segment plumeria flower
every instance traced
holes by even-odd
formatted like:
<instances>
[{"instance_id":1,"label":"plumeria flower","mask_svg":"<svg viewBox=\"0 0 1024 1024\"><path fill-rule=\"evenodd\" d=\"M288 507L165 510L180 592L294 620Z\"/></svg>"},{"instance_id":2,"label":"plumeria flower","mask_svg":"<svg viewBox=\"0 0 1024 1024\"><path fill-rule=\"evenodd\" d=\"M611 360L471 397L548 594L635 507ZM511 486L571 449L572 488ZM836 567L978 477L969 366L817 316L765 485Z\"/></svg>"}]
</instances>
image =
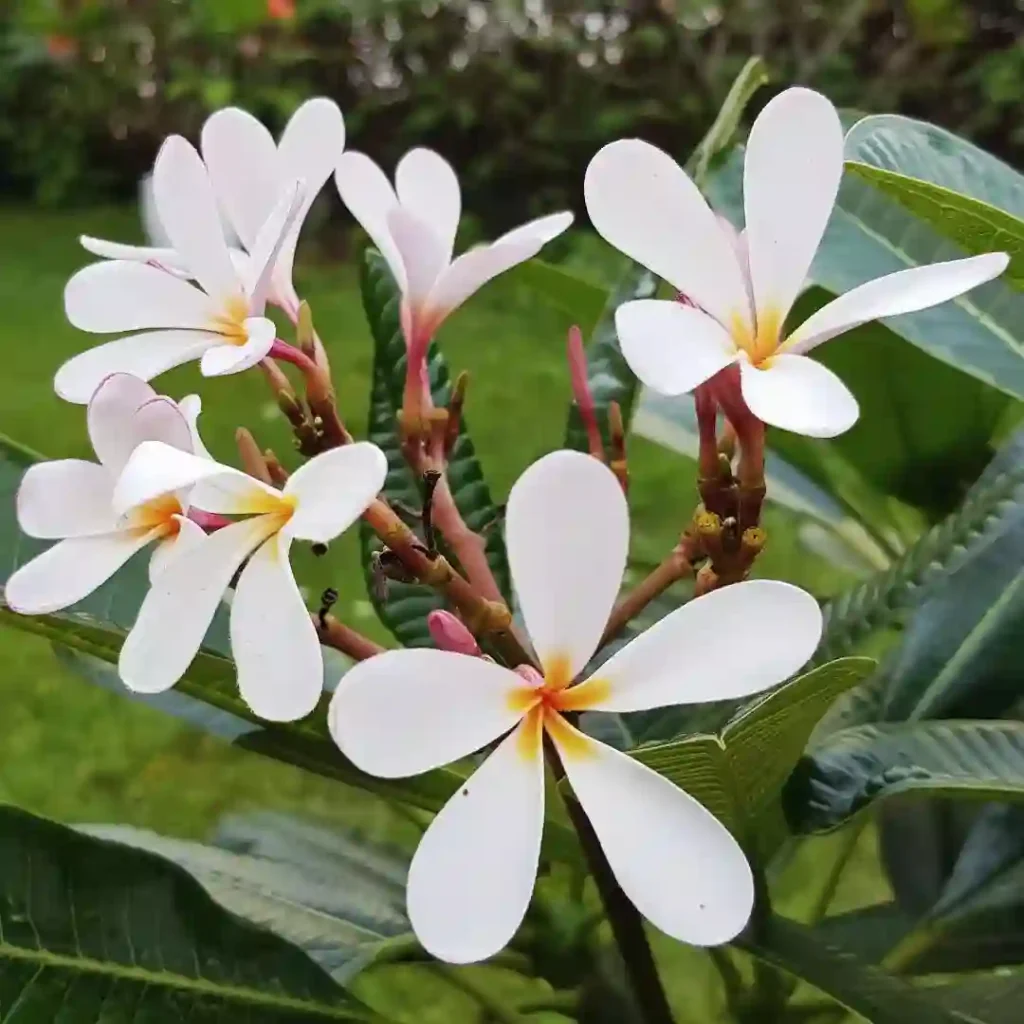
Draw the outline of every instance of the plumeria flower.
<instances>
[{"instance_id":1,"label":"plumeria flower","mask_svg":"<svg viewBox=\"0 0 1024 1024\"><path fill-rule=\"evenodd\" d=\"M303 717L315 708L324 680L318 636L289 565L289 551L293 539L325 544L347 529L362 513L383 487L387 466L382 450L364 441L321 453L296 470L281 492L233 468L155 442L137 448L120 477L114 495L114 508L126 515L190 486L192 503L210 513L249 517L216 530L194 549L175 559L153 582L119 657L119 674L134 692L155 693L167 690L181 678L198 651L223 595L240 569L230 609L230 639L241 695L256 714L268 720L287 721Z\"/></svg>"},{"instance_id":2,"label":"plumeria flower","mask_svg":"<svg viewBox=\"0 0 1024 1024\"><path fill-rule=\"evenodd\" d=\"M45 462L31 466L23 477L17 495L17 516L21 531L32 537L60 541L16 571L6 583L4 598L13 610L27 614L45 614L70 606L92 593L144 546L154 544L149 567L154 579L174 558L203 540L203 530L186 516L185 493L175 490L138 506L125 518L113 508L113 492L119 475L135 448L146 441L160 441L182 454L202 450L194 424L200 408L197 395L178 403L157 394L147 383L126 374L115 374L103 381L87 407L87 427L98 462L70 459Z\"/></svg>"},{"instance_id":3,"label":"plumeria flower","mask_svg":"<svg viewBox=\"0 0 1024 1024\"><path fill-rule=\"evenodd\" d=\"M573 213L565 211L533 220L511 231L489 244L475 247L453 260L453 250L461 212L461 194L458 179L451 165L436 152L419 147L407 153L397 165L394 188L379 167L365 154L350 151L341 156L334 178L341 198L386 260L402 294L401 321L408 350L410 371L421 365L430 341L445 318L491 279L536 255L543 246L571 226Z\"/></svg>"},{"instance_id":4,"label":"plumeria flower","mask_svg":"<svg viewBox=\"0 0 1024 1024\"><path fill-rule=\"evenodd\" d=\"M620 140L601 149L586 170L585 199L593 225L607 241L675 286L690 303L641 299L620 306L615 319L623 353L639 379L668 396L686 393L737 362L742 396L751 412L763 422L810 436L833 437L853 426L859 406L844 384L826 367L808 358L806 353L837 335L872 320L918 311L956 297L1001 274L1009 258L1000 252L909 269L865 283L829 303L787 335L785 321L804 283L835 203L843 168L843 132L836 110L824 96L804 88L790 88L769 102L753 125L746 150L744 174L745 232L740 236L717 219L688 175L664 152L640 140Z\"/></svg>"},{"instance_id":5,"label":"plumeria flower","mask_svg":"<svg viewBox=\"0 0 1024 1024\"><path fill-rule=\"evenodd\" d=\"M407 897L409 916L420 943L436 957L458 963L482 960L506 946L525 915L535 882L544 816L544 738L551 742L624 892L650 921L671 936L698 945L722 944L743 929L753 906L751 870L731 833L692 797L638 761L580 732L566 716L579 711L631 712L677 704L745 697L780 682L807 661L820 638L821 614L813 597L788 584L766 581L739 583L690 602L629 643L581 682L573 684L596 650L620 585L628 549L628 510L617 479L603 464L581 453L560 450L537 461L514 485L507 504L506 537L512 574L523 617L544 673L533 680L482 658L435 649L395 650L361 662L343 677L331 702L330 730L341 751L366 773L387 778L412 776L466 756L500 738L496 748L443 808L425 833L410 866Z\"/></svg>"},{"instance_id":6,"label":"plumeria flower","mask_svg":"<svg viewBox=\"0 0 1024 1024\"><path fill-rule=\"evenodd\" d=\"M291 182L263 226L257 243L242 273L235 267L221 229L209 176L196 150L180 135L166 139L155 164L153 182L155 198L175 251L183 257L198 285L194 285L153 265L123 260L102 261L82 269L72 277L65 289L65 310L72 325L91 332L144 331L103 344L71 359L56 373L55 388L68 401L85 403L106 375L127 371L145 380L197 358L206 377L234 373L255 365L270 352L276 337L276 326L263 315L277 254L303 199L301 182Z\"/></svg>"}]
</instances>

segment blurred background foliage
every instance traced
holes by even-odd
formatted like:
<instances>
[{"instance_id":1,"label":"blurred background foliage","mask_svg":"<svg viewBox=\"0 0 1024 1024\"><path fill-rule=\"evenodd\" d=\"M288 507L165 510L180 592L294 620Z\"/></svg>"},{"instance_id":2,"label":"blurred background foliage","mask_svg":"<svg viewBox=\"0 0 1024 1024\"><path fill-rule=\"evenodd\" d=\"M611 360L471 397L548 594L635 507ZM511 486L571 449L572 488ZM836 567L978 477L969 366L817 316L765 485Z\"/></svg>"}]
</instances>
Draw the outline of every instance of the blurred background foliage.
<instances>
[{"instance_id":1,"label":"blurred background foliage","mask_svg":"<svg viewBox=\"0 0 1024 1024\"><path fill-rule=\"evenodd\" d=\"M602 143L624 135L640 135L675 153L689 153L712 119L739 68L751 52L765 56L778 83L799 82L820 88L841 106L906 113L953 129L1017 166L1024 162L1024 126L1018 114L1024 69L1024 6L1017 0L432 0L10 0L0 7L0 189L53 205L131 196L164 135L176 130L194 136L207 112L226 104L239 104L278 127L304 98L321 93L335 98L345 112L351 141L390 167L411 145L432 145L458 167L469 207L491 233L528 215L565 204L579 209L585 164Z\"/></svg>"}]
</instances>

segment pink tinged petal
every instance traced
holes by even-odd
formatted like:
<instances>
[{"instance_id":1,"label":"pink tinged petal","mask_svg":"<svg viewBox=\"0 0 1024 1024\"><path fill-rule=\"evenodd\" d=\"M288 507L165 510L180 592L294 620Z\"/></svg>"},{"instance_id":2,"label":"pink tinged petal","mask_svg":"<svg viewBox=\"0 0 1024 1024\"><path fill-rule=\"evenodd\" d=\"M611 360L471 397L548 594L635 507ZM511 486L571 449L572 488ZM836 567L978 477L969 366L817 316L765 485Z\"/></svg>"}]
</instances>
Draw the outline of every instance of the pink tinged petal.
<instances>
[{"instance_id":1,"label":"pink tinged petal","mask_svg":"<svg viewBox=\"0 0 1024 1024\"><path fill-rule=\"evenodd\" d=\"M302 204L287 234L277 261L279 277L290 286L295 249L301 228L313 202L336 167L345 144L345 128L342 113L335 102L325 97L316 97L305 102L296 110L285 127L278 148L278 163L283 180L300 179L306 183Z\"/></svg>"},{"instance_id":2,"label":"pink tinged petal","mask_svg":"<svg viewBox=\"0 0 1024 1024\"><path fill-rule=\"evenodd\" d=\"M954 298L1000 275L1007 267L1010 258L1004 253L990 253L968 258L911 268L867 282L840 296L817 311L794 332L784 344L784 351L795 354L803 353L840 334L872 320L919 311Z\"/></svg>"},{"instance_id":3,"label":"pink tinged petal","mask_svg":"<svg viewBox=\"0 0 1024 1024\"><path fill-rule=\"evenodd\" d=\"M141 406L157 397L157 393L148 383L131 374L114 373L101 382L90 399L87 411L87 427L91 442L98 459L112 475L111 482L124 466L136 443L132 436L132 417Z\"/></svg>"},{"instance_id":4,"label":"pink tinged petal","mask_svg":"<svg viewBox=\"0 0 1024 1024\"><path fill-rule=\"evenodd\" d=\"M218 530L194 547L171 559L155 577L120 654L119 673L126 685L135 692L152 693L161 692L173 686L187 670L199 649L223 595L243 560L273 532L275 525L270 516L259 516Z\"/></svg>"},{"instance_id":5,"label":"pink tinged petal","mask_svg":"<svg viewBox=\"0 0 1024 1024\"><path fill-rule=\"evenodd\" d=\"M560 659L571 678L583 668L597 647L620 586L627 556L629 527L626 500L614 475L602 463L583 453L565 450L551 453L531 465L513 486L507 503L506 540L513 582L530 639L545 669Z\"/></svg>"},{"instance_id":6,"label":"pink tinged petal","mask_svg":"<svg viewBox=\"0 0 1024 1024\"><path fill-rule=\"evenodd\" d=\"M509 231L495 240L494 244L516 243L526 240L533 240L545 244L561 234L571 226L575 215L569 211L563 211L535 219Z\"/></svg>"},{"instance_id":7,"label":"pink tinged petal","mask_svg":"<svg viewBox=\"0 0 1024 1024\"><path fill-rule=\"evenodd\" d=\"M220 302L235 296L240 292L239 282L231 261L210 179L205 166L193 146L180 136L171 136L166 139L157 156L153 174L153 186L158 211L173 248L179 253L200 285L211 297Z\"/></svg>"},{"instance_id":8,"label":"pink tinged petal","mask_svg":"<svg viewBox=\"0 0 1024 1024\"><path fill-rule=\"evenodd\" d=\"M200 368L203 375L209 377L228 375L244 371L256 365L269 354L276 337L276 327L272 321L263 317L250 317L243 322L248 339L242 346L227 342L210 347L203 353Z\"/></svg>"},{"instance_id":9,"label":"pink tinged petal","mask_svg":"<svg viewBox=\"0 0 1024 1024\"><path fill-rule=\"evenodd\" d=\"M190 428L178 405L173 400L163 396L159 396L138 407L130 422L131 439L133 443L133 448L147 441L156 441L164 443L185 452L191 453L192 449Z\"/></svg>"},{"instance_id":10,"label":"pink tinged petal","mask_svg":"<svg viewBox=\"0 0 1024 1024\"><path fill-rule=\"evenodd\" d=\"M283 493L296 499L295 510L284 531L287 536L304 540L325 543L333 539L349 527L366 509L383 487L387 471L387 460L380 448L370 442L357 442L319 454L303 465L290 476Z\"/></svg>"},{"instance_id":11,"label":"pink tinged petal","mask_svg":"<svg viewBox=\"0 0 1024 1024\"><path fill-rule=\"evenodd\" d=\"M470 250L460 256L440 275L424 303L422 319L431 335L444 319L487 282L506 271L536 255L542 243L535 237L509 243L495 243Z\"/></svg>"},{"instance_id":12,"label":"pink tinged petal","mask_svg":"<svg viewBox=\"0 0 1024 1024\"><path fill-rule=\"evenodd\" d=\"M544 773L539 738L522 735L539 727L533 715L504 740L475 773L453 795L425 832L410 865L407 896L408 914L418 940L434 957L452 963L472 963L495 955L509 943L525 916L536 880L544 817Z\"/></svg>"},{"instance_id":13,"label":"pink tinged petal","mask_svg":"<svg viewBox=\"0 0 1024 1024\"><path fill-rule=\"evenodd\" d=\"M189 276L187 267L184 262L174 250L166 247L133 245L115 242L84 235L79 238L80 245L90 253L109 260L133 261L155 265L161 269L179 276Z\"/></svg>"},{"instance_id":14,"label":"pink tinged petal","mask_svg":"<svg viewBox=\"0 0 1024 1024\"><path fill-rule=\"evenodd\" d=\"M335 183L342 200L354 218L358 221L388 264L400 288L404 290L406 283L403 261L393 240L388 225L388 214L398 206L398 200L392 185L379 167L364 154L350 150L342 155L335 172Z\"/></svg>"},{"instance_id":15,"label":"pink tinged petal","mask_svg":"<svg viewBox=\"0 0 1024 1024\"><path fill-rule=\"evenodd\" d=\"M767 424L807 436L826 438L837 436L854 426L859 414L859 404L842 381L828 368L802 355L778 354L760 368L755 367L745 360L740 363L742 396L753 414Z\"/></svg>"},{"instance_id":16,"label":"pink tinged petal","mask_svg":"<svg viewBox=\"0 0 1024 1024\"><path fill-rule=\"evenodd\" d=\"M188 453L159 442L143 442L134 452L118 480L114 490L113 504L117 514L123 514L140 505L187 487L194 487L190 503L203 511L232 514L279 512L283 510L281 493L244 473L206 458Z\"/></svg>"},{"instance_id":17,"label":"pink tinged petal","mask_svg":"<svg viewBox=\"0 0 1024 1024\"><path fill-rule=\"evenodd\" d=\"M70 606L85 598L110 578L139 550L160 534L159 528L115 532L92 536L81 536L61 541L17 570L8 580L4 588L4 600L14 611L24 614L47 614Z\"/></svg>"},{"instance_id":18,"label":"pink tinged petal","mask_svg":"<svg viewBox=\"0 0 1024 1024\"><path fill-rule=\"evenodd\" d=\"M212 457L202 440L198 428L198 419L202 409L201 397L197 394L193 394L184 397L178 402L178 406L189 427L191 438L191 449L194 454L211 459Z\"/></svg>"},{"instance_id":19,"label":"pink tinged petal","mask_svg":"<svg viewBox=\"0 0 1024 1024\"><path fill-rule=\"evenodd\" d=\"M328 719L330 733L342 753L364 772L387 779L416 775L474 753L515 726L524 713L512 698L524 686L522 679L508 669L472 656L425 648L389 651L357 664L344 675L332 699Z\"/></svg>"},{"instance_id":20,"label":"pink tinged petal","mask_svg":"<svg viewBox=\"0 0 1024 1024\"><path fill-rule=\"evenodd\" d=\"M410 151L399 161L395 174L396 192L401 206L415 217L417 221L426 227L439 244L441 266L447 265L451 260L461 212L461 191L456 173L448 161L435 152L425 148L417 148Z\"/></svg>"},{"instance_id":21,"label":"pink tinged petal","mask_svg":"<svg viewBox=\"0 0 1024 1024\"><path fill-rule=\"evenodd\" d=\"M216 111L204 123L201 135L201 150L218 203L244 246L251 248L276 199L281 183L277 148L269 131L260 121L246 111L235 106Z\"/></svg>"},{"instance_id":22,"label":"pink tinged petal","mask_svg":"<svg viewBox=\"0 0 1024 1024\"><path fill-rule=\"evenodd\" d=\"M756 694L778 684L797 672L812 656L821 636L822 618L818 604L810 594L790 584L767 580L741 582L690 601L638 636L604 663L596 675L606 684L608 697L588 706L588 710L628 712L668 706L739 698Z\"/></svg>"},{"instance_id":23,"label":"pink tinged petal","mask_svg":"<svg viewBox=\"0 0 1024 1024\"><path fill-rule=\"evenodd\" d=\"M236 664L240 694L255 714L269 721L293 721L313 712L322 691L323 665L319 640L288 561L289 540L275 534L262 544L252 556L240 575L231 605L230 628L232 655Z\"/></svg>"},{"instance_id":24,"label":"pink tinged petal","mask_svg":"<svg viewBox=\"0 0 1024 1024\"><path fill-rule=\"evenodd\" d=\"M737 316L746 324L750 319L745 283L733 247L695 184L670 156L653 146L634 138L611 143L598 152L587 169L584 186L586 206L595 229L613 246L662 277L728 327Z\"/></svg>"},{"instance_id":25,"label":"pink tinged petal","mask_svg":"<svg viewBox=\"0 0 1024 1024\"><path fill-rule=\"evenodd\" d=\"M301 180L294 180L285 184L275 198L275 202L253 245L242 281L245 292L249 298L251 314L260 315L264 310L279 252L301 207L305 190Z\"/></svg>"},{"instance_id":26,"label":"pink tinged petal","mask_svg":"<svg viewBox=\"0 0 1024 1024\"><path fill-rule=\"evenodd\" d=\"M157 328L206 330L215 310L208 297L188 282L155 267L136 262L108 261L90 265L77 272L67 283L64 294L65 313L73 326L92 333L102 333Z\"/></svg>"},{"instance_id":27,"label":"pink tinged petal","mask_svg":"<svg viewBox=\"0 0 1024 1024\"><path fill-rule=\"evenodd\" d=\"M843 168L843 130L836 110L825 96L805 88L789 88L769 102L753 124L747 144L744 173L744 203L751 283L759 319L768 317L781 326L803 286L835 203Z\"/></svg>"},{"instance_id":28,"label":"pink tinged petal","mask_svg":"<svg viewBox=\"0 0 1024 1024\"><path fill-rule=\"evenodd\" d=\"M646 299L631 301L619 306L615 315L616 329L623 354L634 374L645 384L662 394L675 395L687 393L736 360L736 344L723 326L702 311L673 301Z\"/></svg>"},{"instance_id":29,"label":"pink tinged petal","mask_svg":"<svg viewBox=\"0 0 1024 1024\"><path fill-rule=\"evenodd\" d=\"M404 293L410 303L417 305L423 301L448 264L444 244L428 224L406 209L398 206L388 214L387 222L389 231L403 262L406 283Z\"/></svg>"},{"instance_id":30,"label":"pink tinged petal","mask_svg":"<svg viewBox=\"0 0 1024 1024\"><path fill-rule=\"evenodd\" d=\"M753 907L754 895L752 872L740 847L727 829L702 805L671 782L629 756L585 736L567 724L577 740L569 748L553 737L571 786L592 825L619 885L644 917L669 936L696 946L714 946L728 941L744 929Z\"/></svg>"},{"instance_id":31,"label":"pink tinged petal","mask_svg":"<svg viewBox=\"0 0 1024 1024\"><path fill-rule=\"evenodd\" d=\"M151 582L177 557L193 549L205 540L206 534L200 526L183 515L174 515L173 518L178 525L178 533L161 538L154 546L149 563L149 577Z\"/></svg>"},{"instance_id":32,"label":"pink tinged petal","mask_svg":"<svg viewBox=\"0 0 1024 1024\"><path fill-rule=\"evenodd\" d=\"M23 476L18 489L16 502L18 525L29 536L43 539L59 539L103 534L118 530L119 525L111 503L114 479L107 467L86 461L69 459L38 463L29 467Z\"/></svg>"},{"instance_id":33,"label":"pink tinged petal","mask_svg":"<svg viewBox=\"0 0 1024 1024\"><path fill-rule=\"evenodd\" d=\"M199 331L177 330L159 330L116 339L83 352L62 365L56 375L54 384L57 394L65 400L79 404L88 403L99 386L106 378L115 373L130 374L147 381L175 367L199 358L212 346L223 343L219 335Z\"/></svg>"}]
</instances>

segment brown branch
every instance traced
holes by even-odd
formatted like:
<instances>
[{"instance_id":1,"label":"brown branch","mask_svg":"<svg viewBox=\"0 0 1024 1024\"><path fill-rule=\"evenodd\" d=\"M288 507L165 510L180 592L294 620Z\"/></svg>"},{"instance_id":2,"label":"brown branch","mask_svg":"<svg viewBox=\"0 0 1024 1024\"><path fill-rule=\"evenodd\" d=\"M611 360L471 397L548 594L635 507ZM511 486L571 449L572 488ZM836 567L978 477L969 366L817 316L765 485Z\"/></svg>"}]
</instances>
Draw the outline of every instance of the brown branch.
<instances>
[{"instance_id":1,"label":"brown branch","mask_svg":"<svg viewBox=\"0 0 1024 1024\"><path fill-rule=\"evenodd\" d=\"M239 453L241 463L246 473L266 484L272 486L273 482L262 453L251 432L242 426L236 429L235 438Z\"/></svg>"},{"instance_id":2,"label":"brown branch","mask_svg":"<svg viewBox=\"0 0 1024 1024\"><path fill-rule=\"evenodd\" d=\"M331 615L320 615L314 613L311 617L316 628L321 643L337 650L358 661L365 660L383 652L385 648L353 629L347 626Z\"/></svg>"}]
</instances>

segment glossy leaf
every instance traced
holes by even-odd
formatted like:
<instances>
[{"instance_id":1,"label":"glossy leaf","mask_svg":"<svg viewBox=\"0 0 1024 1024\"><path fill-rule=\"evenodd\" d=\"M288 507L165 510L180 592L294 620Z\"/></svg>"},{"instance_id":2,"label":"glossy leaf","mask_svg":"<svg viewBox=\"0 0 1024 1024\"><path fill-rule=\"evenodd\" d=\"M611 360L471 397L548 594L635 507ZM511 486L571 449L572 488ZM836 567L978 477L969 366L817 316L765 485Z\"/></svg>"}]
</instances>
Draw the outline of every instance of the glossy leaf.
<instances>
[{"instance_id":1,"label":"glossy leaf","mask_svg":"<svg viewBox=\"0 0 1024 1024\"><path fill-rule=\"evenodd\" d=\"M945 129L903 116L890 114L867 117L856 124L847 135L845 150L848 170L860 176L971 255L1003 250L1011 255L1011 264L1004 276L1019 288L1024 288L1024 177L1008 165Z\"/></svg>"},{"instance_id":2,"label":"glossy leaf","mask_svg":"<svg viewBox=\"0 0 1024 1024\"><path fill-rule=\"evenodd\" d=\"M929 997L944 1006L982 1024L1019 1024L1022 1004L1024 1006L1024 972L1016 971L1012 973L984 975L952 980L948 983L929 987L928 992Z\"/></svg>"},{"instance_id":3,"label":"glossy leaf","mask_svg":"<svg viewBox=\"0 0 1024 1024\"><path fill-rule=\"evenodd\" d=\"M836 827L881 800L904 794L1024 801L1024 724L1017 722L983 721L931 721L861 726L837 732L803 758L787 784L783 802L790 825L797 832L821 831Z\"/></svg>"},{"instance_id":4,"label":"glossy leaf","mask_svg":"<svg viewBox=\"0 0 1024 1024\"><path fill-rule=\"evenodd\" d=\"M71 1006L76 1021L92 1024L116 1020L192 1020L209 1024L247 1020L257 1024L303 1024L307 1022L371 1020L374 1015L294 945L225 911L181 868L153 854L94 838L14 808L2 808L0 812L0 1001L7 1024L32 1024L55 1020Z\"/></svg>"}]
</instances>

